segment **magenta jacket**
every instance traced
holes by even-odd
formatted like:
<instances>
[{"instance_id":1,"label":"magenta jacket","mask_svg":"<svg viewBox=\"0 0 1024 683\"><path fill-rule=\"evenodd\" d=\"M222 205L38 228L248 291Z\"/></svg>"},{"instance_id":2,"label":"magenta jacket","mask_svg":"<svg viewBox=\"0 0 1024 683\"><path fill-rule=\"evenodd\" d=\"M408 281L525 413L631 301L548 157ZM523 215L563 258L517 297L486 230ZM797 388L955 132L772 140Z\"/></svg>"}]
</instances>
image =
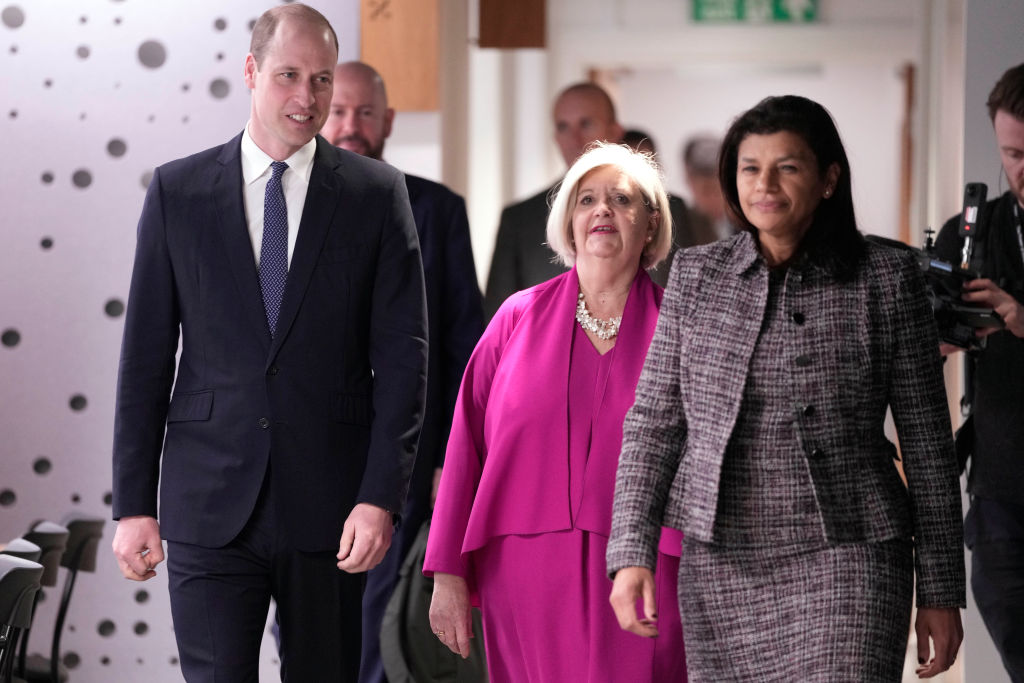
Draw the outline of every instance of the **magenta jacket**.
<instances>
[{"instance_id":1,"label":"magenta jacket","mask_svg":"<svg viewBox=\"0 0 1024 683\"><path fill-rule=\"evenodd\" d=\"M577 528L609 536L613 493L625 414L634 401L634 392L658 318L663 291L640 269L627 299L608 379L595 416L592 448L585 474L582 503L574 516L569 511L568 429L567 417L569 364L579 284L576 269L510 296L496 313L470 358L460 389L424 563L424 573L442 572L463 576L473 585L468 554L484 546L491 537L512 534L534 534L572 529L574 517ZM667 529L660 544L664 552L679 556L681 533Z\"/></svg>"}]
</instances>

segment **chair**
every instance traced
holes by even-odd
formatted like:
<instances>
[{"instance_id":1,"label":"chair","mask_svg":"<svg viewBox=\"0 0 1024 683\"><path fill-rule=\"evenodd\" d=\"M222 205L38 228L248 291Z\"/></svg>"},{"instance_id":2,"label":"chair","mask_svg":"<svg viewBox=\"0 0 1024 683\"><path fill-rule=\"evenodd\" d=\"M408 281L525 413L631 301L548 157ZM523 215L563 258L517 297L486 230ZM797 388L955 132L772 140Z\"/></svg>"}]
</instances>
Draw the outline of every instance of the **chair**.
<instances>
[{"instance_id":1,"label":"chair","mask_svg":"<svg viewBox=\"0 0 1024 683\"><path fill-rule=\"evenodd\" d=\"M68 528L50 521L40 521L33 524L29 531L22 538L33 543L40 547L41 553L38 562L44 566L44 571L40 586L51 587L56 585L60 561L66 547L68 535Z\"/></svg>"},{"instance_id":2,"label":"chair","mask_svg":"<svg viewBox=\"0 0 1024 683\"><path fill-rule=\"evenodd\" d=\"M16 557L38 563L41 554L41 550L39 546L23 538L16 538L7 543L0 552L0 554L10 555Z\"/></svg>"},{"instance_id":3,"label":"chair","mask_svg":"<svg viewBox=\"0 0 1024 683\"><path fill-rule=\"evenodd\" d=\"M62 519L62 524L68 531L66 547L61 557L60 565L68 569L59 606L55 625L50 658L34 655L28 657L24 667L19 673L30 683L41 682L62 683L68 680L68 670L60 663L60 642L71 596L79 571L95 572L97 552L105 521L104 519L73 513Z\"/></svg>"},{"instance_id":4,"label":"chair","mask_svg":"<svg viewBox=\"0 0 1024 683\"><path fill-rule=\"evenodd\" d=\"M0 554L0 675L5 683L12 682L14 655L20 632L30 624L33 600L39 588L43 567L39 564L14 555Z\"/></svg>"},{"instance_id":5,"label":"chair","mask_svg":"<svg viewBox=\"0 0 1024 683\"><path fill-rule=\"evenodd\" d=\"M40 587L51 587L56 586L61 560L66 548L69 533L68 528L50 521L42 520L33 523L29 531L24 535L23 540L33 543L40 549L39 557L36 561L43 566L43 573L40 579ZM17 668L18 676L25 676L27 647L31 630L31 625L25 628L21 636ZM38 591L33 601L32 614L33 620L38 603L42 596L42 591Z\"/></svg>"}]
</instances>

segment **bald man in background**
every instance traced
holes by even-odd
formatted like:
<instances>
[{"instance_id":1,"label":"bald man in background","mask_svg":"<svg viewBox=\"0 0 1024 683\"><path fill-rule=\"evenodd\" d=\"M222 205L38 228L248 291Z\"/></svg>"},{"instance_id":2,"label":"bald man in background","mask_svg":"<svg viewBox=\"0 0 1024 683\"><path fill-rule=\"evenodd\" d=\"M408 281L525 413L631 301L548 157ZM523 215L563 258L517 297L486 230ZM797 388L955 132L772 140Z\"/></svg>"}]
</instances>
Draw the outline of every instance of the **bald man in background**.
<instances>
[{"instance_id":1,"label":"bald man in background","mask_svg":"<svg viewBox=\"0 0 1024 683\"><path fill-rule=\"evenodd\" d=\"M483 329L482 300L476 276L464 199L441 184L407 174L405 178L421 248L426 287L429 334L427 400L418 453L402 518L403 523L394 533L391 548L380 565L369 572L363 600L363 644L360 683L381 683L386 680L381 659L379 634L385 609L397 582L400 566L430 510L435 473L440 471L458 389L467 361ZM321 133L333 145L381 161L385 143L391 133L395 112L388 104L385 83L373 67L361 62L349 62L336 66L330 113Z\"/></svg>"},{"instance_id":2,"label":"bald man in background","mask_svg":"<svg viewBox=\"0 0 1024 683\"><path fill-rule=\"evenodd\" d=\"M545 234L548 211L548 196L554 187L550 187L533 196L505 207L502 212L486 288L484 307L487 320L492 317L500 305L510 294L557 276L566 269L561 264L552 262L553 252L547 247ZM624 128L618 122L614 104L606 91L595 83L579 82L564 88L557 97L552 111L555 130L554 139L568 168L590 144L595 141L621 142Z\"/></svg>"}]
</instances>

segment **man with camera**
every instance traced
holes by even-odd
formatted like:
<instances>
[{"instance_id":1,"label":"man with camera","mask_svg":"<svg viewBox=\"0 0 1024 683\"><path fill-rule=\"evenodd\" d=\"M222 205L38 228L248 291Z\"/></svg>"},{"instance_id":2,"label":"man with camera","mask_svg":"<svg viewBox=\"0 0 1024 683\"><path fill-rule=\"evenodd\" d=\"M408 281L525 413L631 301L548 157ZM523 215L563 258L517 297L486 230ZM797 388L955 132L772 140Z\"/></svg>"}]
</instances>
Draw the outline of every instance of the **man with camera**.
<instances>
[{"instance_id":1,"label":"man with camera","mask_svg":"<svg viewBox=\"0 0 1024 683\"><path fill-rule=\"evenodd\" d=\"M965 283L962 300L969 304L991 308L1002 320L1005 326L978 329L976 334L985 344L970 353L967 362L973 364L971 421L958 436L958 448L970 453L968 488L972 501L965 522L965 542L972 551L971 583L975 601L1013 682L1024 683L1024 504L1020 503L1024 484L1024 227L1024 63L1006 71L991 91L987 104L1009 190L982 206L971 266L980 271L981 277ZM944 225L936 243L936 256L953 264L962 262L958 215ZM943 354L962 349L944 343Z\"/></svg>"}]
</instances>

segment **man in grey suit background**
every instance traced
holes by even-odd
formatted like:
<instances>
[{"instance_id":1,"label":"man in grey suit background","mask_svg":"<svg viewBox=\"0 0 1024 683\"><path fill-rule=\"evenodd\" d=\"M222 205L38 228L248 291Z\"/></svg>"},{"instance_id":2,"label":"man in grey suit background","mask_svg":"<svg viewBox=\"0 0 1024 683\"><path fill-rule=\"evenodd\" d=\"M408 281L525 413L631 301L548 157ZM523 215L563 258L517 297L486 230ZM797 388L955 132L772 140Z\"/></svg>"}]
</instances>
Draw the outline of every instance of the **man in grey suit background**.
<instances>
[{"instance_id":1,"label":"man in grey suit background","mask_svg":"<svg viewBox=\"0 0 1024 683\"><path fill-rule=\"evenodd\" d=\"M338 51L337 35L320 12L296 2L268 10L256 22L243 76L253 95L246 129L228 143L158 167L150 184L141 216L119 368L113 460L114 553L125 578L141 581L154 577L166 541L171 609L183 676L190 682L257 682L260 644L271 597L277 601L282 640L283 681L356 681L361 647L361 601L366 572L382 560L404 504L423 415L427 361L425 297L419 246L403 175L387 165L335 148L317 134L327 118Z\"/></svg>"},{"instance_id":2,"label":"man in grey suit background","mask_svg":"<svg viewBox=\"0 0 1024 683\"><path fill-rule=\"evenodd\" d=\"M547 280L565 271L564 265L552 261L554 254L545 244L545 234L548 211L548 195L554 187L550 187L526 199L508 206L502 211L485 293L484 307L487 320L491 318L505 299L512 293ZM555 130L554 137L567 168L579 157L590 143L596 141L621 142L624 128L618 122L614 104L606 91L595 83L579 82L566 87L557 95L552 112Z\"/></svg>"}]
</instances>

